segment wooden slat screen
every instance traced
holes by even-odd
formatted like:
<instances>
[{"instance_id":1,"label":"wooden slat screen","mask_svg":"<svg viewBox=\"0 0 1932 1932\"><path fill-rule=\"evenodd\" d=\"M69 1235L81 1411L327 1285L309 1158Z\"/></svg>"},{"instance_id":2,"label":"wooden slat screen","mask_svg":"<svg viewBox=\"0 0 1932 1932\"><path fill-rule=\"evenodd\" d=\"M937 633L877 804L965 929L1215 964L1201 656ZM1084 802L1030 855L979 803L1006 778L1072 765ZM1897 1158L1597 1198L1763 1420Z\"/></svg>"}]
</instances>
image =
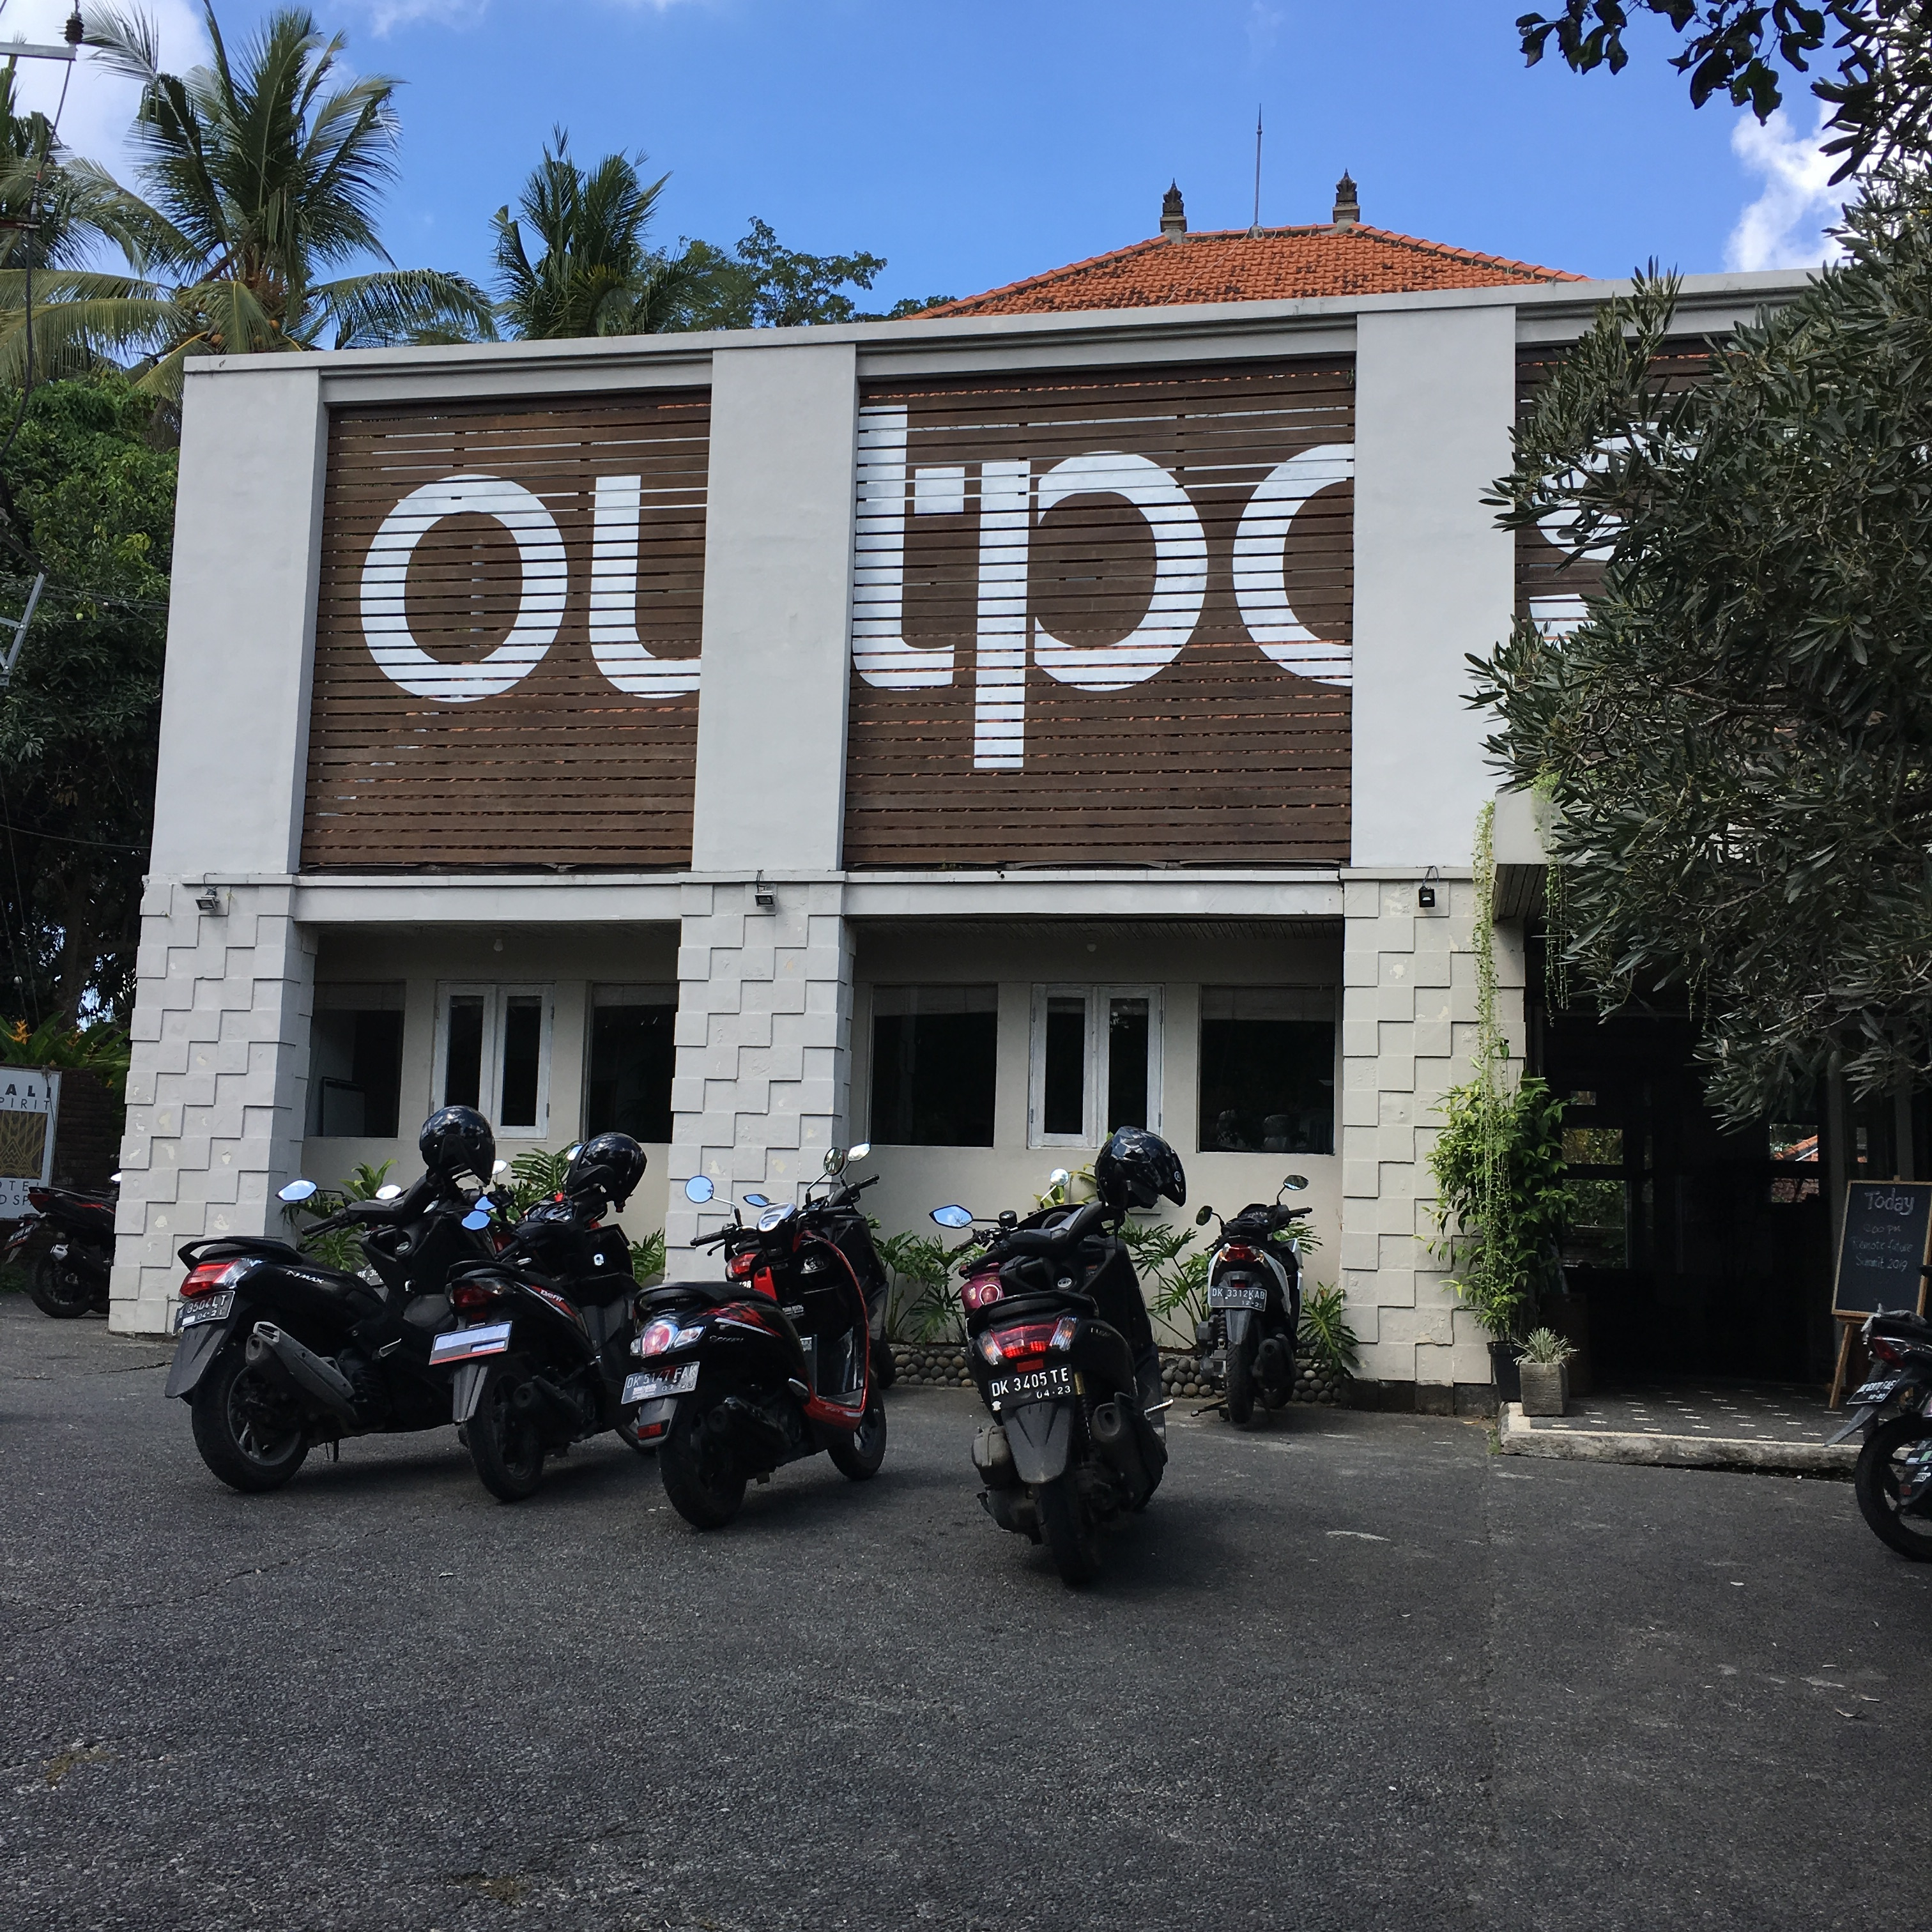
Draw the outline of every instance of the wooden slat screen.
<instances>
[{"instance_id":1,"label":"wooden slat screen","mask_svg":"<svg viewBox=\"0 0 1932 1932\"><path fill-rule=\"evenodd\" d=\"M860 511L844 852L848 867L1056 862L1333 863L1348 855L1353 398L1350 364L1301 362L871 386L862 397ZM1158 611L1156 537L1193 532L1205 536L1205 597L1166 597L1186 643L1153 674L1116 690L1084 688L1048 674L1054 640L1100 655ZM1121 476L1150 479L1148 502L1046 482L1057 464L1114 452ZM1270 564L1249 547L1238 586L1235 544L1259 484L1274 476L1265 498L1280 505ZM884 664L927 682L886 688L865 674ZM1274 606L1273 661L1247 620ZM1162 507L1162 484L1147 458L1186 493Z\"/></svg>"},{"instance_id":2,"label":"wooden slat screen","mask_svg":"<svg viewBox=\"0 0 1932 1932\"><path fill-rule=\"evenodd\" d=\"M708 394L682 391L532 403L368 407L338 413L330 429L303 854L304 867L676 866L689 863L698 701L694 687L668 693L652 686L700 651L709 417ZM455 477L502 478L538 500L562 541L562 566L536 588L561 603L539 629L556 635L526 674L474 702L411 693L382 670L364 623L365 566L376 532L410 493ZM438 664L476 664L509 640L532 585L512 530L493 515L443 514L421 532L399 598L410 639ZM591 639L593 506L603 478L606 508L635 518L634 635L656 666L626 690L600 670ZM604 593L602 635L632 616L627 550L615 566L627 594ZM610 584L612 546L600 535L595 568Z\"/></svg>"}]
</instances>

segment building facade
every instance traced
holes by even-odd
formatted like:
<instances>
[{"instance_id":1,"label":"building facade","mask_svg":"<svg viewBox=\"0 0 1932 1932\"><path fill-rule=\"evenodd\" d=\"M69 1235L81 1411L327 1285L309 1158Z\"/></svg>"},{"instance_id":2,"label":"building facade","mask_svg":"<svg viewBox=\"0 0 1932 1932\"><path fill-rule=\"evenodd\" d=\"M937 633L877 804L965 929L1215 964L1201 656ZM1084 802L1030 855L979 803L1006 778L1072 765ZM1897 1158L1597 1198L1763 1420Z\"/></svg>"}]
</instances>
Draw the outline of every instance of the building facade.
<instances>
[{"instance_id":1,"label":"building facade","mask_svg":"<svg viewBox=\"0 0 1932 1932\"><path fill-rule=\"evenodd\" d=\"M1366 296L989 314L802 330L206 361L188 374L154 846L145 906L112 1318L126 1330L166 1325L185 1240L279 1226L275 1189L298 1172L332 1184L363 1160L412 1172L416 1124L446 1098L481 1105L509 1155L620 1126L646 1142L651 1167L627 1223L688 1240L699 1223L674 1184L701 1170L724 1192L787 1193L836 1144L870 1138L884 1182L867 1199L886 1231L920 1228L939 1202L1025 1208L1053 1166L1084 1165L1116 1121L1144 1120L1177 1145L1196 1199L1230 1208L1310 1176L1318 1280L1343 1285L1369 1377L1397 1405L1482 1406L1488 1351L1430 1257L1427 1149L1442 1092L1466 1073L1475 1022L1472 836L1494 790L1465 667L1524 611L1562 622L1568 591L1485 506L1526 383L1614 287L1549 279ZM1722 332L1795 284L1764 274L1688 280L1686 332ZM1496 934L1505 1027L1522 1050L1526 964L1520 920Z\"/></svg>"}]
</instances>

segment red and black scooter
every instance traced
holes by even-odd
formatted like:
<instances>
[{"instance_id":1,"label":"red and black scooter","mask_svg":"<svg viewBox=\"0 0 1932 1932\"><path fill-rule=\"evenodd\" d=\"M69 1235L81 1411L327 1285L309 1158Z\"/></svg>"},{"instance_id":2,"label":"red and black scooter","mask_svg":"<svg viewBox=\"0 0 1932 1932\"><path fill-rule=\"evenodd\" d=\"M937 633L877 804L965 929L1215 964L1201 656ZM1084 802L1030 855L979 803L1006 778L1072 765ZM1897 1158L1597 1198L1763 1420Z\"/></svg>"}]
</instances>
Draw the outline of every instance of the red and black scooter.
<instances>
[{"instance_id":1,"label":"red and black scooter","mask_svg":"<svg viewBox=\"0 0 1932 1932\"><path fill-rule=\"evenodd\" d=\"M27 1190L32 1214L15 1223L0 1246L0 1264L14 1264L38 1245L28 1280L28 1294L43 1312L58 1319L107 1312L114 1247L116 1192L92 1192L35 1184Z\"/></svg>"},{"instance_id":2,"label":"red and black scooter","mask_svg":"<svg viewBox=\"0 0 1932 1932\"><path fill-rule=\"evenodd\" d=\"M698 1528L722 1527L740 1508L747 1480L823 1450L849 1479L862 1481L878 1472L886 1451L886 1422L871 1345L875 1315L882 1308L886 1278L856 1200L868 1182L840 1184L848 1165L870 1153L865 1144L826 1155L826 1191L795 1206L746 1196L759 1218L748 1226L735 1209L725 1226L697 1238L692 1246L723 1246L727 1282L666 1284L638 1296L640 1333L632 1348L641 1365L623 1391L640 1443L656 1442L666 1496L679 1513ZM686 1198L700 1205L715 1198L713 1183L701 1174L686 1183Z\"/></svg>"}]
</instances>

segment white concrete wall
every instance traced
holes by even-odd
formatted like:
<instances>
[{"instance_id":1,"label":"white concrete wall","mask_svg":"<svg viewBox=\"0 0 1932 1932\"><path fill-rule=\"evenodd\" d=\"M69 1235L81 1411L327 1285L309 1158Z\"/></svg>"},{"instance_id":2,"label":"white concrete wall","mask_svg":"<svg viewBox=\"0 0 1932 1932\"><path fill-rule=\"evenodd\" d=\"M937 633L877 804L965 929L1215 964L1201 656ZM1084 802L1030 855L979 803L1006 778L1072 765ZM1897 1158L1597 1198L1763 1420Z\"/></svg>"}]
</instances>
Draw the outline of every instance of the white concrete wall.
<instances>
[{"instance_id":1,"label":"white concrete wall","mask_svg":"<svg viewBox=\"0 0 1932 1932\"><path fill-rule=\"evenodd\" d=\"M1468 866L1476 813L1497 784L1483 758L1485 718L1467 707L1467 653L1486 652L1508 634L1513 619L1514 537L1498 530L1481 496L1511 466L1516 331L1514 307L1498 305L1364 314L1358 322L1354 509L1354 680L1352 721L1352 864L1359 868Z\"/></svg>"},{"instance_id":2,"label":"white concrete wall","mask_svg":"<svg viewBox=\"0 0 1932 1932\"><path fill-rule=\"evenodd\" d=\"M842 829L844 739L849 702L848 655L856 478L856 363L850 344L812 344L720 350L713 358L703 638L704 672L698 734L693 864L699 872L826 872L838 866Z\"/></svg>"}]
</instances>

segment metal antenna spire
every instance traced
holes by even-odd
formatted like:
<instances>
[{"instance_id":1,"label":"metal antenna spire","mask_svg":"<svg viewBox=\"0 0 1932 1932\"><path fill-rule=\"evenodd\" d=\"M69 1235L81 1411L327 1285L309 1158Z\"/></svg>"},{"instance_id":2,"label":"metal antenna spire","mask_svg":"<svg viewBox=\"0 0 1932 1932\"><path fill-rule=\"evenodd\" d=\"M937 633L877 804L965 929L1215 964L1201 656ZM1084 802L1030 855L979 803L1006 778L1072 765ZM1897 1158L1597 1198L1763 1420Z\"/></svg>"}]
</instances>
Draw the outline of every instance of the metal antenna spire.
<instances>
[{"instance_id":1,"label":"metal antenna spire","mask_svg":"<svg viewBox=\"0 0 1932 1932\"><path fill-rule=\"evenodd\" d=\"M1258 104L1256 142L1255 188L1253 215L1250 235L1258 234L1260 228L1259 218L1261 190L1262 137L1263 134L1261 104Z\"/></svg>"}]
</instances>

